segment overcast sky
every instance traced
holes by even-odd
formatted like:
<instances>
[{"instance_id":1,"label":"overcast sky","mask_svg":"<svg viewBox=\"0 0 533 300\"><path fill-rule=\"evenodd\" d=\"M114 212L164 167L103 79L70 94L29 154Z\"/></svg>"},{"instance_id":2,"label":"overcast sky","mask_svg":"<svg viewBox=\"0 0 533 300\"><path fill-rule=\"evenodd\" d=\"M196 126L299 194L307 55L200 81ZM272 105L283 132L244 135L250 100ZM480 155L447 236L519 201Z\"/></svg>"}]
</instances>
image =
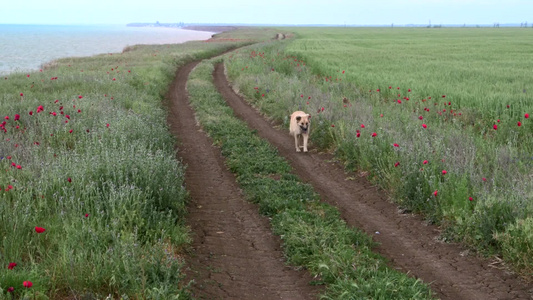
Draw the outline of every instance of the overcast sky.
<instances>
[{"instance_id":1,"label":"overcast sky","mask_svg":"<svg viewBox=\"0 0 533 300\"><path fill-rule=\"evenodd\" d=\"M189 23L228 23L251 24L292 24L299 25L312 24L341 25L424 24L480 24L533 22L533 0L363 0L212 0L47 0L2 0L0 7L0 24L125 24L134 22Z\"/></svg>"}]
</instances>

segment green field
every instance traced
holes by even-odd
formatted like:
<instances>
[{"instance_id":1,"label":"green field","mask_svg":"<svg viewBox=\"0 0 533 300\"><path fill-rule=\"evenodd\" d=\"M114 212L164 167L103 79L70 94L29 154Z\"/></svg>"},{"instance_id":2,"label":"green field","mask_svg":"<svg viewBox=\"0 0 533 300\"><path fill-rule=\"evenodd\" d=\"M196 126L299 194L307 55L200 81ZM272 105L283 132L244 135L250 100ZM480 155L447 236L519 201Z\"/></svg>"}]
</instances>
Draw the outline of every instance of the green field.
<instances>
[{"instance_id":1,"label":"green field","mask_svg":"<svg viewBox=\"0 0 533 300\"><path fill-rule=\"evenodd\" d=\"M408 210L422 213L432 222L443 226L443 238L461 241L485 254L500 254L524 274L532 275L533 269L533 217L531 166L533 162L533 120L527 116L533 112L532 83L527 75L533 66L531 29L514 28L283 28L295 33L294 38L280 42L251 46L226 60L229 76L236 88L265 113L287 126L289 112L299 109L313 114L312 142L318 149L334 152L350 170L360 171L385 189L398 204Z\"/></svg>"}]
</instances>

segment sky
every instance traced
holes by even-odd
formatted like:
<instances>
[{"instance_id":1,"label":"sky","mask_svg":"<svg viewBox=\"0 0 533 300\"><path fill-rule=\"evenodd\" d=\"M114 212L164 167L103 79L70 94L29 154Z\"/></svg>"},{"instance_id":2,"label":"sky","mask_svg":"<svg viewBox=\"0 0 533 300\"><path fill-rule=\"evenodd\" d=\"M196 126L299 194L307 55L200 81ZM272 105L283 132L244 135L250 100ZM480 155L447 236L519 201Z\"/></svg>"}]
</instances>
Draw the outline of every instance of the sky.
<instances>
[{"instance_id":1,"label":"sky","mask_svg":"<svg viewBox=\"0 0 533 300\"><path fill-rule=\"evenodd\" d=\"M0 24L123 24L139 22L144 23L179 23L241 24L326 25L390 25L423 24L442 25L448 24L491 25L497 22L501 24L527 22L533 25L533 0L224 0L66 0L26 0L20 1L12 0L2 1L0 8Z\"/></svg>"}]
</instances>

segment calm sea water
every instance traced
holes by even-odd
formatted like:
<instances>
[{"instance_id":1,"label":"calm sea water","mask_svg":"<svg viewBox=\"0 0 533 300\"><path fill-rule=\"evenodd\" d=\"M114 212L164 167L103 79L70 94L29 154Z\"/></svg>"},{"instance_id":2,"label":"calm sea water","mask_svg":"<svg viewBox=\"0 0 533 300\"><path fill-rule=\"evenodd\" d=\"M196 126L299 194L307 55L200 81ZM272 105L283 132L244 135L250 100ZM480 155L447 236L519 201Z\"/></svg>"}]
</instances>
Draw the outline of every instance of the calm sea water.
<instances>
[{"instance_id":1,"label":"calm sea water","mask_svg":"<svg viewBox=\"0 0 533 300\"><path fill-rule=\"evenodd\" d=\"M152 27L130 27L119 25L23 25L0 25L0 76L13 72L38 70L42 64L60 58L78 56L89 56L102 53L112 53L121 52L125 47L140 44L158 44L181 43L192 40L205 40L210 38L213 33L172 28Z\"/></svg>"}]
</instances>

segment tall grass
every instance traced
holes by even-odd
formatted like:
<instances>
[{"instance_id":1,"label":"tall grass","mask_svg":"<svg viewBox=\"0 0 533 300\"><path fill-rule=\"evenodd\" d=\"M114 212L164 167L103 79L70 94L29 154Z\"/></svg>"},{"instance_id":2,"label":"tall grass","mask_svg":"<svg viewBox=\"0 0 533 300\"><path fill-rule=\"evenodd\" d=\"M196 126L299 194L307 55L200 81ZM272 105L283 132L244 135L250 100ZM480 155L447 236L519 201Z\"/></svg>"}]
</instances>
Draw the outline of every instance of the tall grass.
<instances>
[{"instance_id":1,"label":"tall grass","mask_svg":"<svg viewBox=\"0 0 533 300\"><path fill-rule=\"evenodd\" d=\"M237 89L266 114L287 126L290 112L299 109L311 113L313 122L312 142L317 149L334 151L350 170L361 171L371 180L388 190L396 202L405 209L425 214L429 221L442 225L445 230L442 238L462 241L486 254L501 254L525 274L532 274L531 230L530 221L533 210L531 177L533 121L525 115L532 108L524 73L532 57L526 50L533 41L528 31L517 29L405 29L315 29L298 28L294 40L250 46L247 50L226 59L228 74Z\"/></svg>"},{"instance_id":2,"label":"tall grass","mask_svg":"<svg viewBox=\"0 0 533 300\"><path fill-rule=\"evenodd\" d=\"M166 125L166 114L162 102L177 67L193 60L212 56L243 43L242 42L192 42L178 45L136 46L128 48L126 52L83 58L67 58L49 63L39 72L9 74L0 80L0 103L2 119L0 156L0 299L22 298L30 295L42 299L55 299L81 297L89 299L106 297L130 299L166 299L189 298L188 283L184 281L182 250L190 240L189 231L184 224L187 194L184 185L184 167L176 158L173 139ZM30 289L23 286L24 281L31 281L33 285ZM16 263L15 268L8 268L9 263Z\"/></svg>"}]
</instances>

